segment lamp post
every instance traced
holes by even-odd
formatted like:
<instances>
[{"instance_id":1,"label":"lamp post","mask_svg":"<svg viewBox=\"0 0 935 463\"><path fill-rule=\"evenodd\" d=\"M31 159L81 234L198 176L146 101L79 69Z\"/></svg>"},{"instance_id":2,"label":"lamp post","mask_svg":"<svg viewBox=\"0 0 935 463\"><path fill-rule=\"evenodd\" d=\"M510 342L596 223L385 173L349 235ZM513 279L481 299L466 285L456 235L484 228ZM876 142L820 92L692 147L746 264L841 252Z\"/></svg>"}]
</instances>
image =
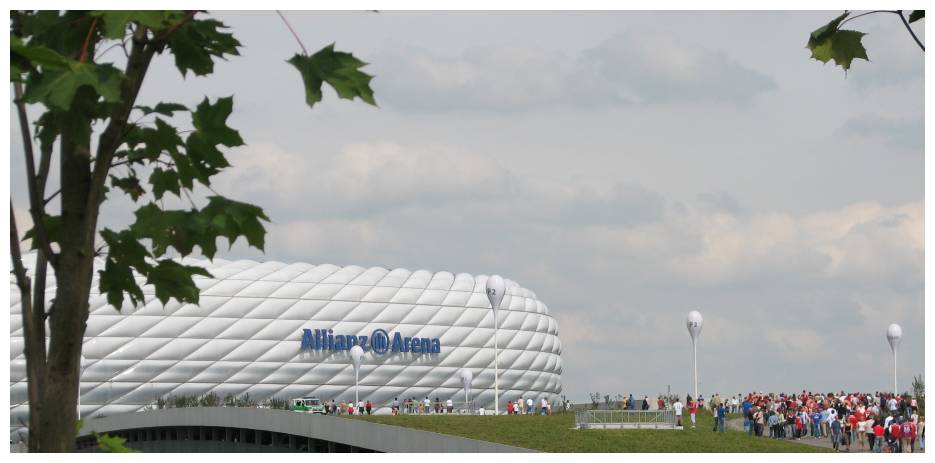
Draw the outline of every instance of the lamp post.
<instances>
[{"instance_id":1,"label":"lamp post","mask_svg":"<svg viewBox=\"0 0 935 463\"><path fill-rule=\"evenodd\" d=\"M352 360L355 373L355 402L354 407L356 408L359 401L359 371L362 359L364 353L362 347L358 345L354 345L350 350L350 353Z\"/></svg>"},{"instance_id":2,"label":"lamp post","mask_svg":"<svg viewBox=\"0 0 935 463\"><path fill-rule=\"evenodd\" d=\"M698 401L698 382L697 359L697 339L701 332L703 324L703 318L699 311L690 311L687 317L686 325L692 340L693 377L694 389L694 400Z\"/></svg>"},{"instance_id":3,"label":"lamp post","mask_svg":"<svg viewBox=\"0 0 935 463\"><path fill-rule=\"evenodd\" d=\"M889 325L886 335L888 341L890 345L893 357L894 385L893 394L898 394L897 375L897 357L898 347L902 338L902 330L899 324L893 324Z\"/></svg>"},{"instance_id":4,"label":"lamp post","mask_svg":"<svg viewBox=\"0 0 935 463\"><path fill-rule=\"evenodd\" d=\"M493 311L494 325L495 377L494 385L495 387L495 402L494 415L499 414L499 387L498 383L499 369L498 342L498 310L504 296L505 288L504 280L498 275L493 275L487 279L486 288L487 295Z\"/></svg>"},{"instance_id":5,"label":"lamp post","mask_svg":"<svg viewBox=\"0 0 935 463\"><path fill-rule=\"evenodd\" d=\"M470 399L471 383L473 379L473 375L471 371L472 370L462 369L460 374L465 394L465 407L470 403Z\"/></svg>"}]
</instances>

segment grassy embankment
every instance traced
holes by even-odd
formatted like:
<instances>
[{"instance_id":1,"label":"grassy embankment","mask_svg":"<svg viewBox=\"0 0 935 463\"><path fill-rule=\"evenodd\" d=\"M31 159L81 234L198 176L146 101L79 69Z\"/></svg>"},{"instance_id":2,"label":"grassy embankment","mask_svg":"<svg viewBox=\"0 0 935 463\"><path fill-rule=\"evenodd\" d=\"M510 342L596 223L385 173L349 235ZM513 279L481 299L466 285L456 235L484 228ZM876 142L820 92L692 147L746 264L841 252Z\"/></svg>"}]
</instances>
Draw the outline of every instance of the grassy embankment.
<instances>
[{"instance_id":1,"label":"grassy embankment","mask_svg":"<svg viewBox=\"0 0 935 463\"><path fill-rule=\"evenodd\" d=\"M688 428L682 431L664 430L575 430L573 413L548 416L449 416L441 415L419 416L355 416L351 418L476 439L549 452L821 452L825 449L790 442L750 437L744 433L730 430L722 434L712 432L713 421L710 414L706 413L698 415L698 427L694 429Z\"/></svg>"}]
</instances>

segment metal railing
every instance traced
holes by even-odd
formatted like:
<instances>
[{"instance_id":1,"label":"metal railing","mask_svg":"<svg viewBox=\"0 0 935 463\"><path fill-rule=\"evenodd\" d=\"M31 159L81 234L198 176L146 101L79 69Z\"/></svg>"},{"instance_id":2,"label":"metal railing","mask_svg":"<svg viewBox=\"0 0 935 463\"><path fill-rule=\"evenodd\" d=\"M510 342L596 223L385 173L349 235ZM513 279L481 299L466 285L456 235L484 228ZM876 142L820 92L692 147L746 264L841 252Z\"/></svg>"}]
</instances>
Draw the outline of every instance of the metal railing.
<instances>
[{"instance_id":1,"label":"metal railing","mask_svg":"<svg viewBox=\"0 0 935 463\"><path fill-rule=\"evenodd\" d=\"M647 411L637 410L580 410L576 412L576 428L581 429L677 429L675 410L651 410Z\"/></svg>"}]
</instances>

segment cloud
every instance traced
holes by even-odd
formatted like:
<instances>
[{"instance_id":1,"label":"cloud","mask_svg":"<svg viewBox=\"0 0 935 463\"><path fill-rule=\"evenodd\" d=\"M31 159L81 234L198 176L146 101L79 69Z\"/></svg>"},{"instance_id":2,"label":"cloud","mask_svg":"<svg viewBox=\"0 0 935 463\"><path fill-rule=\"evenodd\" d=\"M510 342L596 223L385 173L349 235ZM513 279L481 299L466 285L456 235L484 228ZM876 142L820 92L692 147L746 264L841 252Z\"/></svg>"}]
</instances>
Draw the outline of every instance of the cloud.
<instances>
[{"instance_id":1,"label":"cloud","mask_svg":"<svg viewBox=\"0 0 935 463\"><path fill-rule=\"evenodd\" d=\"M881 141L893 147L916 151L924 149L924 122L922 118L892 118L868 114L847 119L838 131L841 135Z\"/></svg>"},{"instance_id":2,"label":"cloud","mask_svg":"<svg viewBox=\"0 0 935 463\"><path fill-rule=\"evenodd\" d=\"M377 93L391 106L407 110L448 112L469 110L515 112L542 108L569 107L573 108L626 106L634 104L682 104L700 101L725 102L735 105L748 105L759 95L777 88L775 81L765 74L745 66L722 52L715 52L657 33L626 33L612 37L574 56L537 48L509 45L471 48L459 55L440 55L414 47L386 50L374 59L374 69L381 77L375 84Z\"/></svg>"},{"instance_id":3,"label":"cloud","mask_svg":"<svg viewBox=\"0 0 935 463\"><path fill-rule=\"evenodd\" d=\"M745 66L721 52L713 52L659 33L627 33L610 38L594 48L584 52L583 62L593 67L621 98L647 104L662 103L682 103L698 101L725 101L737 105L749 104L756 96L777 88L775 81L768 75Z\"/></svg>"},{"instance_id":4,"label":"cloud","mask_svg":"<svg viewBox=\"0 0 935 463\"><path fill-rule=\"evenodd\" d=\"M231 156L233 166L218 182L225 191L236 192L237 196L263 199L253 201L283 205L281 219L287 220L291 217L365 217L402 208L465 201L480 201L508 193L511 181L502 165L491 157L466 152L458 148L429 144L407 145L384 141L347 144L336 153L323 155L311 153L301 155L286 151L271 143L250 146Z\"/></svg>"}]
</instances>

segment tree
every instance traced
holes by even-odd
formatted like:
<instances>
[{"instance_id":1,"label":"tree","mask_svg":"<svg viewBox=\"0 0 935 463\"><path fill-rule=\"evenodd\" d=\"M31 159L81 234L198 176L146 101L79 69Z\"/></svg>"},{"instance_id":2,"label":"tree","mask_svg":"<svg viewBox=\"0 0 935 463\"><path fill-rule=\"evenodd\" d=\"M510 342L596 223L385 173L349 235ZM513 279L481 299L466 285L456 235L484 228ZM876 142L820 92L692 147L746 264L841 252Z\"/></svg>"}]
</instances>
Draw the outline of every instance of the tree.
<instances>
[{"instance_id":1,"label":"tree","mask_svg":"<svg viewBox=\"0 0 935 463\"><path fill-rule=\"evenodd\" d=\"M238 55L240 44L224 24L199 11L15 11L11 13L11 76L24 149L30 215L34 226L21 237L16 226L11 198L10 245L14 276L21 295L30 413L30 451L71 451L74 445L80 359L95 257L102 256L105 264L99 272L99 290L116 309L140 305L145 300L138 277L154 287L156 297L165 305L170 299L197 305L200 297L193 276L211 276L203 267L182 264L168 256L170 252L182 257L196 252L213 259L220 237L232 244L242 236L250 246L263 251L267 216L260 207L227 198L211 190L211 178L229 166L223 150L245 144L238 131L226 125L233 108L233 96L203 100L195 105L164 101L150 107L135 104L152 60L171 54L181 75L211 75L216 60ZM304 50L288 60L300 73L309 107L322 100L322 84L328 83L342 99L360 99L375 106L370 77L359 69L366 63L330 45L311 55ZM122 230L98 229L98 216L109 195L126 194L138 205L132 223ZM38 255L33 280L21 262L20 241L27 238ZM47 183L52 162L57 160L61 174L59 188L47 196ZM50 266L58 283L48 311L45 306L46 276ZM31 131L25 105L40 104L43 110ZM188 113L192 125L182 130L173 125L174 117ZM116 47L124 51L122 65L103 59ZM188 207L173 209L165 205L171 196ZM212 193L202 201L196 193L207 190ZM55 200L61 205L57 212L50 209Z\"/></svg>"},{"instance_id":2,"label":"tree","mask_svg":"<svg viewBox=\"0 0 935 463\"><path fill-rule=\"evenodd\" d=\"M924 51L924 45L915 33L909 24L925 18L925 10L913 10L907 19L904 15L902 10L875 10L851 16L851 11L846 11L825 25L812 32L807 43L807 47L812 53L811 57L823 63L833 59L836 65L841 66L846 73L854 59L863 59L869 61L868 55L861 41L865 33L854 30L840 29L849 21L872 14L887 13L898 15L901 21L917 45Z\"/></svg>"},{"instance_id":3,"label":"tree","mask_svg":"<svg viewBox=\"0 0 935 463\"><path fill-rule=\"evenodd\" d=\"M913 377L912 386L912 396L917 400L918 410L914 413L918 413L922 416L924 416L925 406L925 385L923 376L921 374Z\"/></svg>"}]
</instances>

